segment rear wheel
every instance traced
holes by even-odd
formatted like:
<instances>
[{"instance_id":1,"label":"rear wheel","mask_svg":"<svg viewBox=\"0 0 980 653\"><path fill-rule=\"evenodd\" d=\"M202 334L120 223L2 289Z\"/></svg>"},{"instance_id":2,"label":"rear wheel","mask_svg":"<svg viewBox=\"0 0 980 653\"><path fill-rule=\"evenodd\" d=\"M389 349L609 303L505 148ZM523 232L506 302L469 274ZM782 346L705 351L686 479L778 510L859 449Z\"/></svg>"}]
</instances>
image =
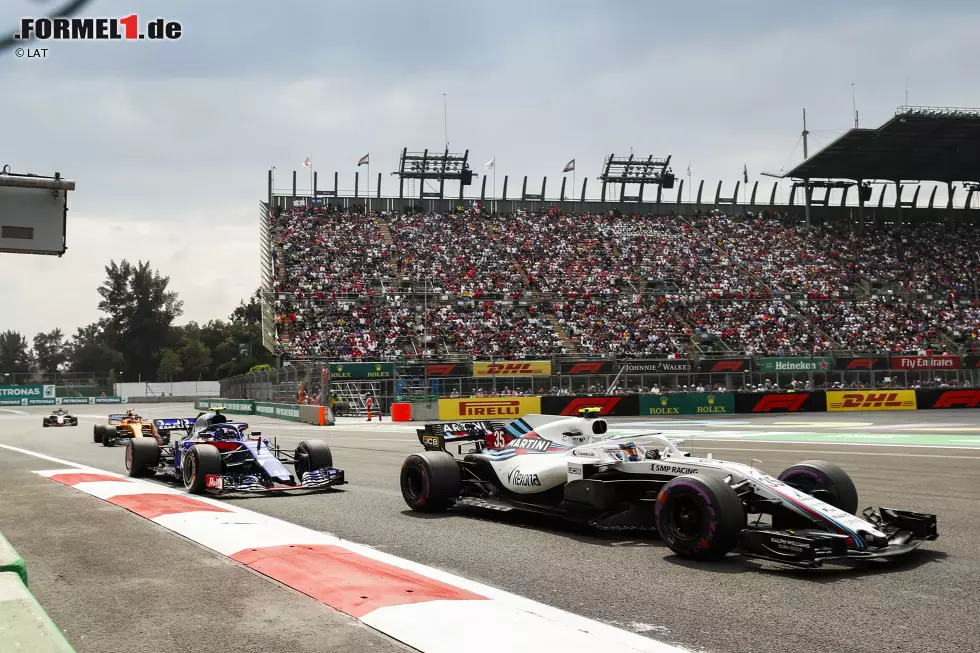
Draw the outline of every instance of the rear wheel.
<instances>
[{"instance_id":1,"label":"rear wheel","mask_svg":"<svg viewBox=\"0 0 980 653\"><path fill-rule=\"evenodd\" d=\"M303 474L314 470L333 467L332 453L328 446L322 440L310 440L301 442L295 450L294 454L295 458L294 467L297 482L301 483Z\"/></svg>"},{"instance_id":2,"label":"rear wheel","mask_svg":"<svg viewBox=\"0 0 980 653\"><path fill-rule=\"evenodd\" d=\"M451 507L459 497L462 485L459 466L451 454L443 452L426 452L409 456L403 464L400 477L401 490L406 504L413 510L421 512L437 512L444 511Z\"/></svg>"},{"instance_id":3,"label":"rear wheel","mask_svg":"<svg viewBox=\"0 0 980 653\"><path fill-rule=\"evenodd\" d=\"M101 443L107 425L96 425L93 427L94 435L94 442Z\"/></svg>"},{"instance_id":4,"label":"rear wheel","mask_svg":"<svg viewBox=\"0 0 980 653\"><path fill-rule=\"evenodd\" d=\"M125 466L130 477L140 477L153 475L153 468L159 464L160 454L160 448L156 441L150 438L138 438L127 441L125 456Z\"/></svg>"},{"instance_id":5,"label":"rear wheel","mask_svg":"<svg viewBox=\"0 0 980 653\"><path fill-rule=\"evenodd\" d=\"M194 445L182 456L181 466L184 485L188 492L195 494L202 494L206 488L206 476L211 475L221 476L222 466L220 453L216 447L208 444Z\"/></svg>"},{"instance_id":6,"label":"rear wheel","mask_svg":"<svg viewBox=\"0 0 980 653\"><path fill-rule=\"evenodd\" d=\"M736 546L740 533L746 528L746 517L744 507L735 490L721 479L711 477L681 476L675 478L665 485L658 494L655 513L658 531L669 548L680 557L701 560L720 559Z\"/></svg>"},{"instance_id":7,"label":"rear wheel","mask_svg":"<svg viewBox=\"0 0 980 653\"><path fill-rule=\"evenodd\" d=\"M778 479L788 485L850 514L855 514L859 504L858 494L855 485L847 473L837 465L826 461L811 460L799 463L788 468L779 475Z\"/></svg>"},{"instance_id":8,"label":"rear wheel","mask_svg":"<svg viewBox=\"0 0 980 653\"><path fill-rule=\"evenodd\" d=\"M116 440L119 436L118 429L114 426L104 426L101 441L104 447L110 447L115 446Z\"/></svg>"}]
</instances>

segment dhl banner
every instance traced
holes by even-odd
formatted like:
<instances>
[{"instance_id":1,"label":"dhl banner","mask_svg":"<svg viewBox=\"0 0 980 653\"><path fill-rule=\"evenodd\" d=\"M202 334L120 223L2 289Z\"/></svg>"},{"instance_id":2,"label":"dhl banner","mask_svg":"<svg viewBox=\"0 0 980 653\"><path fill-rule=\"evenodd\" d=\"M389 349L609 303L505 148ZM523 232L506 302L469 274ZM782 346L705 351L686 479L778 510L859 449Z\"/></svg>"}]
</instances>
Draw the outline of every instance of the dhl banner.
<instances>
[{"instance_id":1,"label":"dhl banner","mask_svg":"<svg viewBox=\"0 0 980 653\"><path fill-rule=\"evenodd\" d=\"M914 390L886 390L856 391L830 391L826 392L827 402L827 410L831 412L902 410L917 410L916 395Z\"/></svg>"},{"instance_id":2,"label":"dhl banner","mask_svg":"<svg viewBox=\"0 0 980 653\"><path fill-rule=\"evenodd\" d=\"M548 376L552 375L552 366L550 361L503 361L499 362L473 362L473 376L478 377L500 376L517 377Z\"/></svg>"},{"instance_id":3,"label":"dhl banner","mask_svg":"<svg viewBox=\"0 0 980 653\"><path fill-rule=\"evenodd\" d=\"M492 398L439 399L439 420L453 420L463 418L473 418L509 421L527 414L541 414L541 397L500 397Z\"/></svg>"}]
</instances>

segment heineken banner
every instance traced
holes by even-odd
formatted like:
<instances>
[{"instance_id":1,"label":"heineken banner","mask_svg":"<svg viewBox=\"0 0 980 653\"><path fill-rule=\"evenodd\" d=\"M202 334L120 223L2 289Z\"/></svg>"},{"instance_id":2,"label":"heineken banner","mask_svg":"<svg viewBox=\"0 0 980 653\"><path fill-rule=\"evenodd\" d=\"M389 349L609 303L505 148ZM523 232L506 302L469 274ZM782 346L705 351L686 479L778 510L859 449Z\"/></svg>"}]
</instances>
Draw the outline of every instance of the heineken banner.
<instances>
[{"instance_id":1,"label":"heineken banner","mask_svg":"<svg viewBox=\"0 0 980 653\"><path fill-rule=\"evenodd\" d=\"M393 379L395 375L395 367L394 363L331 363L330 367L331 381L347 379L362 380L368 379L372 380L381 379Z\"/></svg>"},{"instance_id":2,"label":"heineken banner","mask_svg":"<svg viewBox=\"0 0 980 653\"><path fill-rule=\"evenodd\" d=\"M562 362L560 368L560 374L565 375L605 375L616 374L616 367L612 361L583 361L581 362Z\"/></svg>"},{"instance_id":3,"label":"heineken banner","mask_svg":"<svg viewBox=\"0 0 980 653\"><path fill-rule=\"evenodd\" d=\"M752 371L752 360L749 358L732 358L730 359L701 359L699 368L702 373L740 373Z\"/></svg>"},{"instance_id":4,"label":"heineken banner","mask_svg":"<svg viewBox=\"0 0 980 653\"><path fill-rule=\"evenodd\" d=\"M669 373L690 373L692 369L691 359L664 359L662 360L643 360L629 361L625 363L625 370L627 374L646 374Z\"/></svg>"},{"instance_id":5,"label":"heineken banner","mask_svg":"<svg viewBox=\"0 0 980 653\"><path fill-rule=\"evenodd\" d=\"M264 402L254 402L255 410L255 414L270 417L292 421L296 422L300 421L300 405L268 403Z\"/></svg>"},{"instance_id":6,"label":"heineken banner","mask_svg":"<svg viewBox=\"0 0 980 653\"><path fill-rule=\"evenodd\" d=\"M698 393L694 394L644 395L640 397L640 416L667 415L702 415L733 414L735 410L735 404L734 395L730 393Z\"/></svg>"},{"instance_id":7,"label":"heineken banner","mask_svg":"<svg viewBox=\"0 0 980 653\"><path fill-rule=\"evenodd\" d=\"M56 396L55 385L42 385L38 384L36 385L10 386L11 385L0 386L0 400L9 400L25 398L30 399L50 399Z\"/></svg>"},{"instance_id":8,"label":"heineken banner","mask_svg":"<svg viewBox=\"0 0 980 653\"><path fill-rule=\"evenodd\" d=\"M832 357L784 357L782 358L759 358L759 372L826 372L832 368Z\"/></svg>"},{"instance_id":9,"label":"heineken banner","mask_svg":"<svg viewBox=\"0 0 980 653\"><path fill-rule=\"evenodd\" d=\"M834 358L834 370L839 371L856 371L885 370L889 369L889 360L887 356L876 356L872 357L852 357Z\"/></svg>"}]
</instances>

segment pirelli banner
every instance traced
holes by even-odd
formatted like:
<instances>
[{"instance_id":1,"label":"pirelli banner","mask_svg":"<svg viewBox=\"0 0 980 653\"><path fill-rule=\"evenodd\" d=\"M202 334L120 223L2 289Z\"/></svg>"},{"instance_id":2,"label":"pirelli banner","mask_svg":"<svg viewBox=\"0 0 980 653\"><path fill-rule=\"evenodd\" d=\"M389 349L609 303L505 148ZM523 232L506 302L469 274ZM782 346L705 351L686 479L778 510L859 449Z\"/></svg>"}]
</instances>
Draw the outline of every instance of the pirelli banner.
<instances>
[{"instance_id":1,"label":"pirelli banner","mask_svg":"<svg viewBox=\"0 0 980 653\"><path fill-rule=\"evenodd\" d=\"M550 361L514 361L480 362L473 362L473 377L546 377L552 375L552 365Z\"/></svg>"},{"instance_id":2,"label":"pirelli banner","mask_svg":"<svg viewBox=\"0 0 980 653\"><path fill-rule=\"evenodd\" d=\"M734 395L727 393L694 393L686 394L643 395L640 399L640 416L685 415L718 415L735 413L735 402Z\"/></svg>"},{"instance_id":3,"label":"pirelli banner","mask_svg":"<svg viewBox=\"0 0 980 653\"><path fill-rule=\"evenodd\" d=\"M496 420L506 421L518 418L526 414L541 414L541 397L501 397L491 398L440 399L438 403L439 420L453 420L465 418Z\"/></svg>"},{"instance_id":4,"label":"pirelli banner","mask_svg":"<svg viewBox=\"0 0 980 653\"><path fill-rule=\"evenodd\" d=\"M560 374L576 376L583 375L613 375L617 373L616 365L611 361L583 361L579 362L562 362L560 368Z\"/></svg>"},{"instance_id":5,"label":"pirelli banner","mask_svg":"<svg viewBox=\"0 0 980 653\"><path fill-rule=\"evenodd\" d=\"M635 417L639 415L640 400L637 395L627 395L623 396L571 397L546 396L541 398L541 414L556 415L577 416L582 408L600 408L599 416L624 416Z\"/></svg>"},{"instance_id":6,"label":"pirelli banner","mask_svg":"<svg viewBox=\"0 0 980 653\"><path fill-rule=\"evenodd\" d=\"M915 391L918 409L943 409L966 408L980 408L980 389L928 389Z\"/></svg>"},{"instance_id":7,"label":"pirelli banner","mask_svg":"<svg viewBox=\"0 0 980 653\"><path fill-rule=\"evenodd\" d=\"M874 390L866 391L855 390L851 391L830 391L826 392L827 410L832 412L917 410L916 394L915 390Z\"/></svg>"},{"instance_id":8,"label":"pirelli banner","mask_svg":"<svg viewBox=\"0 0 980 653\"><path fill-rule=\"evenodd\" d=\"M736 413L745 414L772 413L821 412L827 412L827 403L824 391L812 392L755 393L739 393L734 395Z\"/></svg>"}]
</instances>

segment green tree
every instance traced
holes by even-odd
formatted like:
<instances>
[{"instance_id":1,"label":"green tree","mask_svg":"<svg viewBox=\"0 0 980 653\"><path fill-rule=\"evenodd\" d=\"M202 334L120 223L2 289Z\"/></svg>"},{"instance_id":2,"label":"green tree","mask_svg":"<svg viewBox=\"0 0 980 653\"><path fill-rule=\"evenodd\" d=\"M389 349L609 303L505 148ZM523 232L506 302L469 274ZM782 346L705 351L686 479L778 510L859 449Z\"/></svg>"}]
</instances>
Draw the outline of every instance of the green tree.
<instances>
[{"instance_id":1,"label":"green tree","mask_svg":"<svg viewBox=\"0 0 980 653\"><path fill-rule=\"evenodd\" d=\"M210 353L207 347L201 341L197 340L188 342L180 351L180 357L183 369L183 375L185 380L194 380L203 379L207 376L209 376L211 360Z\"/></svg>"},{"instance_id":2,"label":"green tree","mask_svg":"<svg viewBox=\"0 0 980 653\"><path fill-rule=\"evenodd\" d=\"M259 364L251 367L248 371L249 374L255 374L261 372L269 371L273 371L273 367L268 364Z\"/></svg>"},{"instance_id":3,"label":"green tree","mask_svg":"<svg viewBox=\"0 0 980 653\"><path fill-rule=\"evenodd\" d=\"M39 371L45 374L55 374L69 361L69 348L64 335L60 329L56 329L47 333L38 333L33 340L34 350L37 364Z\"/></svg>"},{"instance_id":4,"label":"green tree","mask_svg":"<svg viewBox=\"0 0 980 653\"><path fill-rule=\"evenodd\" d=\"M152 269L149 262L139 261L135 266L124 260L118 264L113 260L105 268L107 278L97 290L102 298L97 307L110 316L104 329L109 346L123 355L123 370L126 378L151 378L158 368L161 348L168 338L173 320L182 314L182 303L175 292L168 290L169 278Z\"/></svg>"},{"instance_id":5,"label":"green tree","mask_svg":"<svg viewBox=\"0 0 980 653\"><path fill-rule=\"evenodd\" d=\"M157 371L157 379L160 381L172 381L174 376L178 376L183 373L183 369L180 356L171 349L164 349L161 353L160 364Z\"/></svg>"},{"instance_id":6,"label":"green tree","mask_svg":"<svg viewBox=\"0 0 980 653\"><path fill-rule=\"evenodd\" d=\"M103 374L111 370L117 371L123 367L123 355L109 345L110 336L108 332L110 326L107 320L101 320L85 327L78 328L68 347L68 366L71 372L98 373Z\"/></svg>"},{"instance_id":7,"label":"green tree","mask_svg":"<svg viewBox=\"0 0 980 653\"><path fill-rule=\"evenodd\" d=\"M28 342L20 332L8 331L0 333L0 374L29 374L32 370L32 358Z\"/></svg>"}]
</instances>

